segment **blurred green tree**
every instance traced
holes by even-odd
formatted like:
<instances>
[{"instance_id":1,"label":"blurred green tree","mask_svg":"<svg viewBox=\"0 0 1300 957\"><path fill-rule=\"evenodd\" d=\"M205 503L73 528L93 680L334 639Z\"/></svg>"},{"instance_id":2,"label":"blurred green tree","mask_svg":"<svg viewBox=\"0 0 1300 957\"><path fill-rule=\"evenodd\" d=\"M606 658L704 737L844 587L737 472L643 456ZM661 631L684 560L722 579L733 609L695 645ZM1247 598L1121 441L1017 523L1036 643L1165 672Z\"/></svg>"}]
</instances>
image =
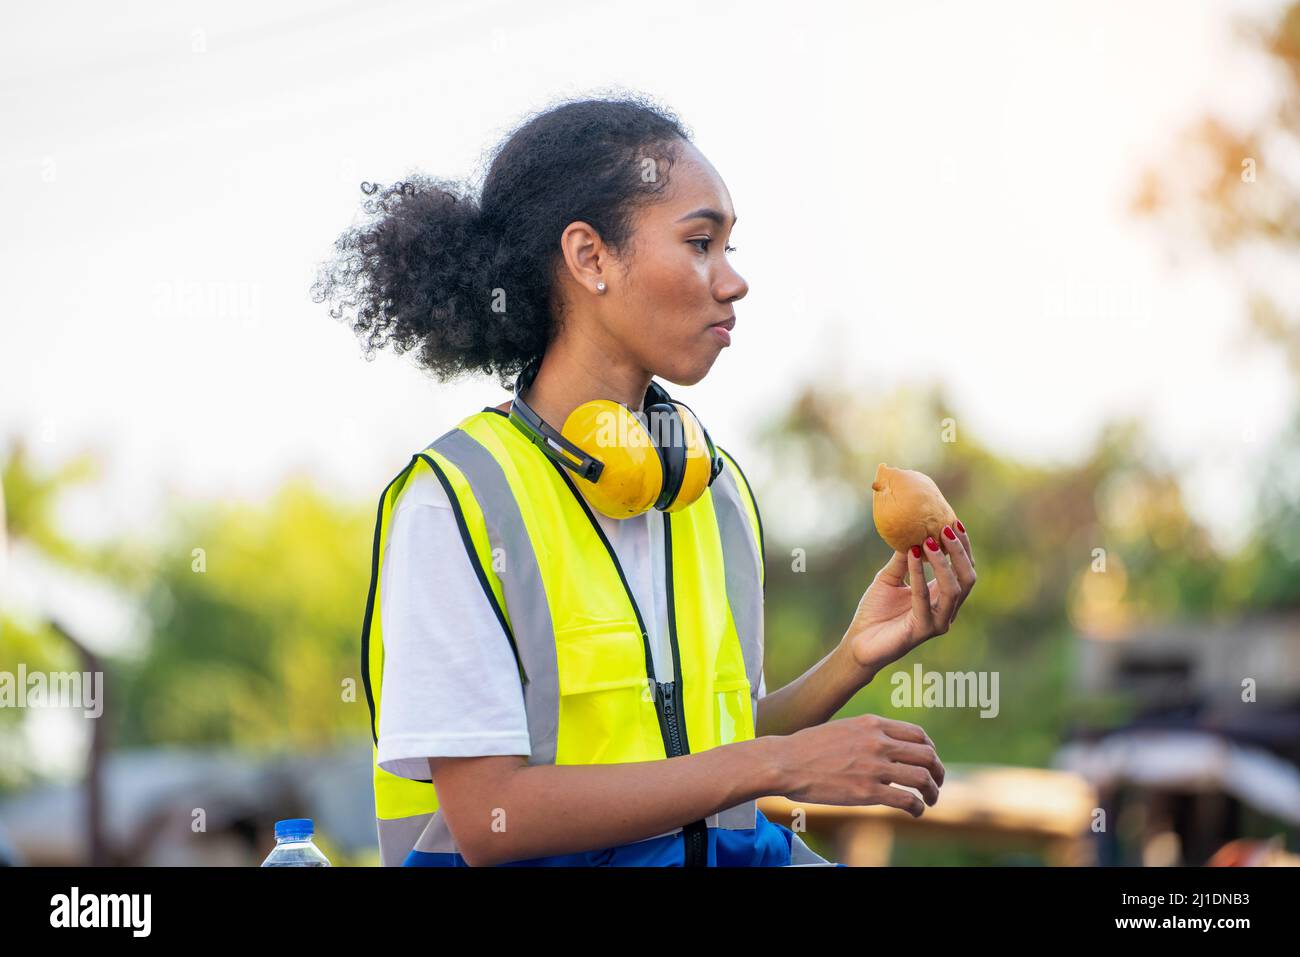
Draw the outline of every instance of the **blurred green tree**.
<instances>
[{"instance_id":1,"label":"blurred green tree","mask_svg":"<svg viewBox=\"0 0 1300 957\"><path fill-rule=\"evenodd\" d=\"M369 556L373 522L372 509L331 502L303 479L287 482L267 503L192 506L176 517L143 600L151 630L148 652L140 661L122 664L121 681L129 706L122 712L119 739L123 744L181 743L232 743L258 748L327 746L339 736L364 737L368 714L359 669L359 630L369 579Z\"/></svg>"},{"instance_id":2,"label":"blurred green tree","mask_svg":"<svg viewBox=\"0 0 1300 957\"><path fill-rule=\"evenodd\" d=\"M107 551L69 538L61 528L57 516L58 502L66 492L94 481L101 475L97 458L93 452L82 453L50 471L38 468L25 442L16 438L10 445L0 472L4 527L0 542L6 564L17 550L62 570L104 576L114 564ZM78 653L43 620L0 607L0 670L16 676L21 663L29 672L74 671L82 669ZM0 793L24 788L34 780L33 761L23 728L30 711L24 708L0 708Z\"/></svg>"},{"instance_id":3,"label":"blurred green tree","mask_svg":"<svg viewBox=\"0 0 1300 957\"><path fill-rule=\"evenodd\" d=\"M1296 385L1300 387L1300 301L1295 294L1294 277L1300 274L1300 108L1300 3L1289 3L1269 19L1246 18L1237 22L1237 35L1263 53L1277 83L1273 100L1248 123L1207 114L1181 131L1171 151L1143 171L1131 199L1131 211L1160 225L1175 257L1208 252L1217 266L1230 270L1242 288L1247 317L1244 341L1281 350ZM1226 570L1239 599L1256 607L1296 607L1300 602L1300 402L1294 402L1287 428L1271 448L1255 490L1249 493L1256 504L1249 541ZM1248 397L1241 398L1243 420L1252 414Z\"/></svg>"}]
</instances>

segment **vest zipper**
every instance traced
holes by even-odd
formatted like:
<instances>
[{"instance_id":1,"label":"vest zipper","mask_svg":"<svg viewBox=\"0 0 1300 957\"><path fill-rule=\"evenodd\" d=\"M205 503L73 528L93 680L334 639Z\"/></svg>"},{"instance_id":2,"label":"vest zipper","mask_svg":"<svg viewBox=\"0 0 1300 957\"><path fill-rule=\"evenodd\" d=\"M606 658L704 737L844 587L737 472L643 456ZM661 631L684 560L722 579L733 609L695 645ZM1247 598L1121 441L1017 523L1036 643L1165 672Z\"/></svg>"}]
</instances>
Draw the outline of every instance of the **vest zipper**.
<instances>
[{"instance_id":1,"label":"vest zipper","mask_svg":"<svg viewBox=\"0 0 1300 957\"><path fill-rule=\"evenodd\" d=\"M667 735L672 744L671 754L677 755L690 753L684 743L684 731L679 722L681 718L681 705L676 681L664 683L656 681L657 699L662 703L661 708ZM703 821L695 821L683 828L685 859L684 866L707 866L707 824Z\"/></svg>"},{"instance_id":2,"label":"vest zipper","mask_svg":"<svg viewBox=\"0 0 1300 957\"><path fill-rule=\"evenodd\" d=\"M562 466L548 457L549 461L568 487L586 515L614 565L640 628L646 665L647 679L653 682L655 690L655 703L666 755L672 757L690 753L682 713L680 681L660 683L654 672L652 655L645 623L616 554L585 500ZM670 641L675 672L680 677L680 656L676 632L673 590L670 515L662 511L665 546L665 578ZM684 866L707 866L707 824L702 820L683 826Z\"/></svg>"},{"instance_id":3,"label":"vest zipper","mask_svg":"<svg viewBox=\"0 0 1300 957\"><path fill-rule=\"evenodd\" d=\"M671 518L669 512L662 512L665 553L665 575L668 627L675 675L680 679L681 673L680 657L676 626L672 553ZM665 714L681 754L689 753L689 743L686 731L680 680L667 683L668 694ZM685 848L684 866L707 866L707 824L703 819L687 824L683 829Z\"/></svg>"}]
</instances>

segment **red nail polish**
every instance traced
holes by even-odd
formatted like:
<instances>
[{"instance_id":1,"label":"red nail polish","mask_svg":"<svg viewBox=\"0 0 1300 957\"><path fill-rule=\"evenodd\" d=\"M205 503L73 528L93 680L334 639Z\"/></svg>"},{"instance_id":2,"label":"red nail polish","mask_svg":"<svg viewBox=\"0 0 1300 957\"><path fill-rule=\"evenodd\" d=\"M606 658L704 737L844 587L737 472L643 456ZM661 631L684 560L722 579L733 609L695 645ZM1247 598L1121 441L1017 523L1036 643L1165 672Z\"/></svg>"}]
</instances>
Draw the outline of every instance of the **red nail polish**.
<instances>
[{"instance_id":1,"label":"red nail polish","mask_svg":"<svg viewBox=\"0 0 1300 957\"><path fill-rule=\"evenodd\" d=\"M950 540L954 540L957 538L955 534L949 526L945 526L943 530L943 534Z\"/></svg>"},{"instance_id":2,"label":"red nail polish","mask_svg":"<svg viewBox=\"0 0 1300 957\"><path fill-rule=\"evenodd\" d=\"M929 549L933 551L939 551L939 546L933 537L927 537L926 544Z\"/></svg>"},{"instance_id":3,"label":"red nail polish","mask_svg":"<svg viewBox=\"0 0 1300 957\"><path fill-rule=\"evenodd\" d=\"M966 531L962 522L958 519L956 522L957 529L963 533L967 532Z\"/></svg>"},{"instance_id":4,"label":"red nail polish","mask_svg":"<svg viewBox=\"0 0 1300 957\"><path fill-rule=\"evenodd\" d=\"M922 554L921 550L919 546L915 545L911 547L912 556L916 558L921 558Z\"/></svg>"}]
</instances>

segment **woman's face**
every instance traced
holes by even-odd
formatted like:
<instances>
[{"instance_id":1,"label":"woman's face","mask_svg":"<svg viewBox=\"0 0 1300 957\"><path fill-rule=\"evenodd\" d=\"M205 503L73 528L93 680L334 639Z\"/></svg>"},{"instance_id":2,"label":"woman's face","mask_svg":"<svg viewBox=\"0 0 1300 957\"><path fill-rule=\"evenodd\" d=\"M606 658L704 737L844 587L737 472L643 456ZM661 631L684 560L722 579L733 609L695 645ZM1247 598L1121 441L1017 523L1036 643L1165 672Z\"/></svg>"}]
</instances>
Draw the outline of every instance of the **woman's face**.
<instances>
[{"instance_id":1,"label":"woman's face","mask_svg":"<svg viewBox=\"0 0 1300 957\"><path fill-rule=\"evenodd\" d=\"M607 292L597 299L602 322L631 358L651 373L678 385L691 385L703 379L730 338L719 323L735 324L735 301L747 295L748 285L728 261L726 249L735 218L730 196L718 173L693 145L682 142L679 157L669 170L669 186L657 200L641 208L636 218L633 240L622 261L612 257L619 268L606 277Z\"/></svg>"}]
</instances>

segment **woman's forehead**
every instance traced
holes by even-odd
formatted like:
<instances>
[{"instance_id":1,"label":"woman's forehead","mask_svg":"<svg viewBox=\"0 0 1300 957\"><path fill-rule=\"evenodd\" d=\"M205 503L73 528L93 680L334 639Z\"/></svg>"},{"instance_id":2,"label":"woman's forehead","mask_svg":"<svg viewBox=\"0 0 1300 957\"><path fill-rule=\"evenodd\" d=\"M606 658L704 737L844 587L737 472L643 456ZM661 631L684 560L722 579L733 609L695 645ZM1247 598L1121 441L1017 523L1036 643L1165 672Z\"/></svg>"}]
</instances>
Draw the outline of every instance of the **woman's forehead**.
<instances>
[{"instance_id":1,"label":"woman's forehead","mask_svg":"<svg viewBox=\"0 0 1300 957\"><path fill-rule=\"evenodd\" d=\"M669 189L665 191L662 202L654 205L654 217L674 223L698 220L711 221L724 227L731 225L735 218L729 194L721 178L710 165L691 160L675 165Z\"/></svg>"}]
</instances>

